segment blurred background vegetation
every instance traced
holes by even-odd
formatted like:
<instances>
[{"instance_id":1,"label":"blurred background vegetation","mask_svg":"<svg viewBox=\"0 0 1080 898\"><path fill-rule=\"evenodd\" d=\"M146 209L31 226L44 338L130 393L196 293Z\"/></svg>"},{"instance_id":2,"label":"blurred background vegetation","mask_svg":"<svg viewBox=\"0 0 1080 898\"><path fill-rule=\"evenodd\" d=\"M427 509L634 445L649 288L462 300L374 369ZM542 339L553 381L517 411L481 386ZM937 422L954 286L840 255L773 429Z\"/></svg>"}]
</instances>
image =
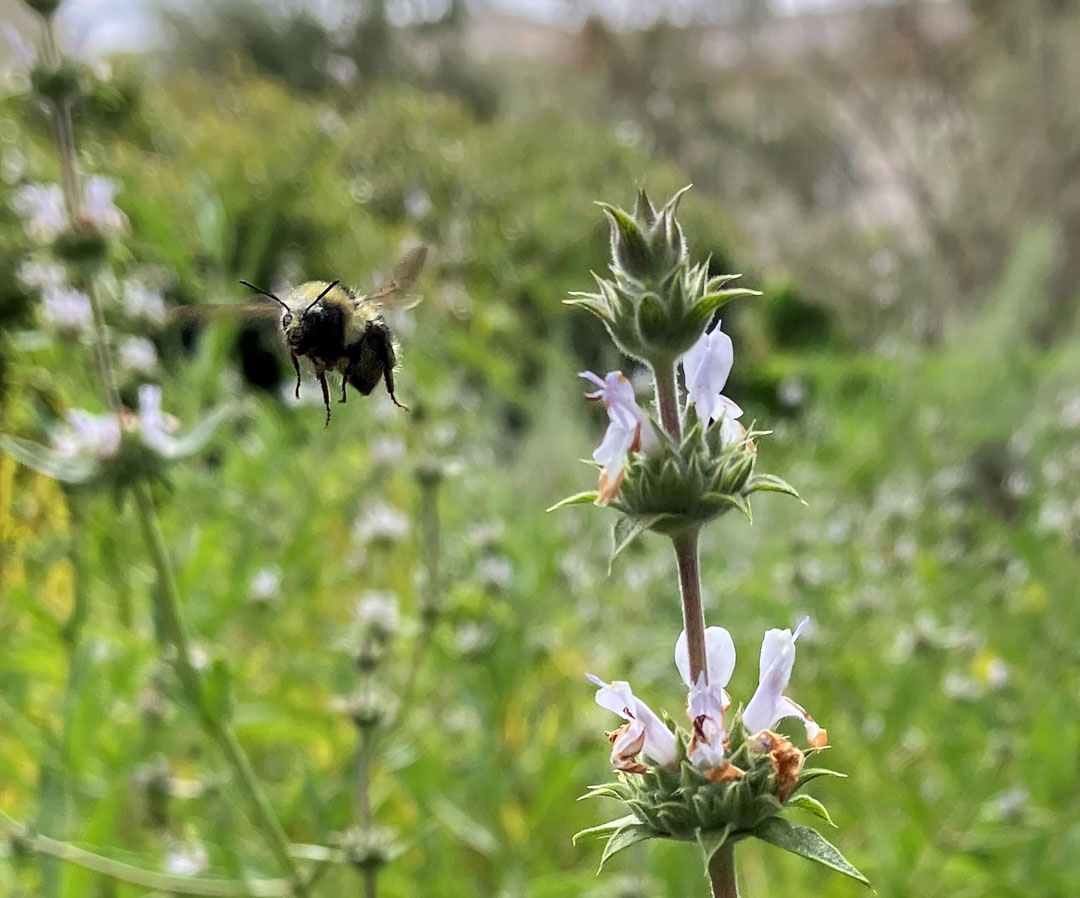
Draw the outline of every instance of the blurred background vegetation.
<instances>
[{"instance_id":1,"label":"blurred background vegetation","mask_svg":"<svg viewBox=\"0 0 1080 898\"><path fill-rule=\"evenodd\" d=\"M576 371L626 367L596 323L560 303L604 265L607 235L594 198L629 206L638 183L659 200L692 180L682 216L693 254L765 293L724 311L737 353L729 394L774 435L761 441L762 464L799 488L809 507L758 500L752 529L732 517L709 533L703 563L709 622L731 629L741 658L731 692L749 697L761 630L813 617L795 669L796 695L830 731L830 765L851 775L823 789L841 831L831 836L883 895L1066 895L1078 892L1080 690L1080 356L1076 330L1080 228L1080 5L1069 0L909 0L870 4L702 2L501 5L460 2L109 4L68 2L59 14L67 48L88 63L88 92L74 112L82 170L114 176L132 235L112 260L119 294L135 278L157 285L169 306L241 300L239 277L274 288L315 277L371 286L410 243L433 247L418 309L391 321L403 344L397 394L414 412L354 398L323 432L313 383L297 406L276 321L128 326L153 342L167 409L186 422L230 396L245 406L202 461L176 469L162 504L190 628L202 653L232 666L238 728L293 842L323 842L352 823L353 728L334 703L356 680L342 640L361 594L389 588L399 596L405 625L385 665L386 688L408 701L375 761L374 812L403 849L379 881L385 896L682 896L703 891L695 851L675 844L628 852L596 879L596 856L568 840L604 810L572 799L607 776L605 725L582 673L630 679L652 705L678 714L682 700L669 656L680 625L673 563L662 540L645 540L606 577L608 517L585 508L544 515L553 500L593 483L583 465L604 424L582 399ZM0 455L0 808L50 834L163 869L194 856L208 876L272 874L229 779L155 652L147 594L152 582L130 508L67 490ZM96 407L89 355L43 323L21 269L30 251L10 199L21 184L58 179L48 126L11 54L0 128L0 431L44 439L65 407ZM759 845L739 849L744 894L854 895L860 888ZM88 872L0 852L0 894L58 896L145 894ZM415 471L436 462L451 471L439 493L443 558L437 585L419 577L424 514ZM76 594L92 609L81 641L64 638ZM33 43L35 17L8 0L0 10ZM325 877L326 895L358 888L344 867ZM428 640L420 612L432 601L439 612ZM127 398L148 375L133 371L122 386Z\"/></svg>"}]
</instances>

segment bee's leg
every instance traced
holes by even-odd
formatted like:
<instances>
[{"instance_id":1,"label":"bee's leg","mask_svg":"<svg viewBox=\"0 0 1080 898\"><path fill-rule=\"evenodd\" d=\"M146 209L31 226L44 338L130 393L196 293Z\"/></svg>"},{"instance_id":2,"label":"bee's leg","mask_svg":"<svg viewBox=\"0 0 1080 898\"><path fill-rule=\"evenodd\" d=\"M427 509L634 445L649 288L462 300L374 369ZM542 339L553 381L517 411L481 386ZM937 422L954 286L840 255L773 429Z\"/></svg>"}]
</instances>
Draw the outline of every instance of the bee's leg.
<instances>
[{"instance_id":1,"label":"bee's leg","mask_svg":"<svg viewBox=\"0 0 1080 898\"><path fill-rule=\"evenodd\" d=\"M343 373L342 378L342 383L340 403L345 404L347 401L347 395L346 388L348 384L348 379Z\"/></svg>"},{"instance_id":2,"label":"bee's leg","mask_svg":"<svg viewBox=\"0 0 1080 898\"><path fill-rule=\"evenodd\" d=\"M290 351L290 356L296 375L295 398L300 399L300 394L301 376L298 358L295 352Z\"/></svg>"},{"instance_id":3,"label":"bee's leg","mask_svg":"<svg viewBox=\"0 0 1080 898\"><path fill-rule=\"evenodd\" d=\"M328 427L331 419L331 410L328 385L324 371L318 371L317 375L322 391L326 413L326 419L324 427Z\"/></svg>"},{"instance_id":4,"label":"bee's leg","mask_svg":"<svg viewBox=\"0 0 1080 898\"><path fill-rule=\"evenodd\" d=\"M381 360L383 363L383 374L386 387L392 401L394 405L406 411L410 410L398 401L394 395L393 364L387 351L387 342L384 341L377 344Z\"/></svg>"}]
</instances>

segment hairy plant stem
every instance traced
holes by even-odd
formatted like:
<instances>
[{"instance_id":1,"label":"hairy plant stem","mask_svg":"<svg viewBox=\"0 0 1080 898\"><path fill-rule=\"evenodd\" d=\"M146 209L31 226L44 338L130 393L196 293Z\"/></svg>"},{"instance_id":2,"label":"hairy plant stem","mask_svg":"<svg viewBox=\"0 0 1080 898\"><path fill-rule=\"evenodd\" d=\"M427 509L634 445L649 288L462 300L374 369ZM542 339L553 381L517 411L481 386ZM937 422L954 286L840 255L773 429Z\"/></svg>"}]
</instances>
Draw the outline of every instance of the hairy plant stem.
<instances>
[{"instance_id":1,"label":"hairy plant stem","mask_svg":"<svg viewBox=\"0 0 1080 898\"><path fill-rule=\"evenodd\" d=\"M705 625L702 606L698 554L698 528L690 528L673 535L672 539L678 567L684 627L687 637L692 682L696 682L703 673L708 682L704 636ZM675 364L656 364L653 368L655 380L657 404L663 428L672 440L679 442L681 438L681 425L677 381L677 369Z\"/></svg>"},{"instance_id":2,"label":"hairy plant stem","mask_svg":"<svg viewBox=\"0 0 1080 898\"><path fill-rule=\"evenodd\" d=\"M710 863L708 873L712 890L713 898L738 898L739 894L737 886L734 857L735 846L729 841L716 851Z\"/></svg>"},{"instance_id":3,"label":"hairy plant stem","mask_svg":"<svg viewBox=\"0 0 1080 898\"><path fill-rule=\"evenodd\" d=\"M438 496L441 480L439 476L429 476L424 472L418 472L417 479L420 490L420 507L419 511L423 561L425 571L424 591L420 604L420 632L415 639L406 679L401 698L401 715L408 713L420 668L429 645L441 605L442 587L440 571L441 555L440 519L438 508Z\"/></svg>"},{"instance_id":4,"label":"hairy plant stem","mask_svg":"<svg viewBox=\"0 0 1080 898\"><path fill-rule=\"evenodd\" d=\"M705 682L709 683L705 647L705 626L701 595L698 550L698 529L684 530L672 537L678 568L684 627L687 636L691 681L696 684L700 676L704 675Z\"/></svg>"},{"instance_id":5,"label":"hairy plant stem","mask_svg":"<svg viewBox=\"0 0 1080 898\"><path fill-rule=\"evenodd\" d=\"M153 871L131 865L81 847L40 834L30 835L24 826L0 811L0 822L10 831L20 849L84 868L115 880L163 893L197 896L220 896L224 898L250 896L265 898L288 898L292 893L291 885L283 880L247 880L243 882L219 879L202 879Z\"/></svg>"},{"instance_id":6,"label":"hairy plant stem","mask_svg":"<svg viewBox=\"0 0 1080 898\"><path fill-rule=\"evenodd\" d=\"M39 775L39 809L37 819L38 830L60 838L64 837L68 818L68 771L72 762L74 734L80 685L85 681L88 653L82 641L82 630L88 614L87 577L80 540L82 504L78 496L69 496L70 538L69 556L72 568L73 605L67 621L60 631L66 650L68 667L64 690L59 738L59 751L54 755L41 757ZM52 898L61 894L61 865L55 858L41 854L41 892L44 898Z\"/></svg>"},{"instance_id":7,"label":"hairy plant stem","mask_svg":"<svg viewBox=\"0 0 1080 898\"><path fill-rule=\"evenodd\" d=\"M655 363L652 368L655 382L656 400L662 426L667 434L678 444L681 440L681 422L679 406L676 363Z\"/></svg>"},{"instance_id":8,"label":"hairy plant stem","mask_svg":"<svg viewBox=\"0 0 1080 898\"><path fill-rule=\"evenodd\" d=\"M52 102L55 144L60 166L62 192L69 221L74 227L82 216L82 198L77 169L76 149L71 114L71 99L66 97ZM108 408L114 413L119 410L120 402L113 370L101 302L95 277L89 271L86 275L86 292L92 312L93 332L93 351L98 378ZM62 61L55 37L53 21L50 17L45 20L44 35L44 49L46 61L54 68L59 68Z\"/></svg>"},{"instance_id":9,"label":"hairy plant stem","mask_svg":"<svg viewBox=\"0 0 1080 898\"><path fill-rule=\"evenodd\" d=\"M307 895L307 888L289 854L285 833L260 785L250 762L234 733L205 702L201 677L195 667L179 610L179 591L149 486L139 482L133 489L138 518L157 577L157 588L153 594L159 638L171 649L171 661L186 698L195 710L205 731L220 747L241 791L251 807L254 824L260 829L269 848L292 883L293 894L300 896Z\"/></svg>"},{"instance_id":10,"label":"hairy plant stem","mask_svg":"<svg viewBox=\"0 0 1080 898\"><path fill-rule=\"evenodd\" d=\"M354 816L365 835L371 836L374 824L374 814L371 799L371 764L374 752L375 733L370 728L360 728L356 756L356 775ZM361 870L364 898L377 898L379 868L369 865Z\"/></svg>"},{"instance_id":11,"label":"hairy plant stem","mask_svg":"<svg viewBox=\"0 0 1080 898\"><path fill-rule=\"evenodd\" d=\"M179 592L149 486L139 481L132 489L139 521L157 576L154 600L159 635L172 651L172 663L186 697L195 709L205 731L218 744L234 774L237 784L252 808L254 821L290 881L289 895L307 896L307 887L290 855L284 831L258 781L250 762L232 731L205 703L201 678L194 666L179 611ZM77 227L83 211L69 98L53 102L55 140L61 171L61 184L68 216L73 226ZM107 405L113 413L119 413L120 405L100 300L93 274L87 272L87 293L92 311L94 352L99 383ZM49 17L44 28L44 56L51 66L59 67L62 61L56 41L52 21Z\"/></svg>"}]
</instances>

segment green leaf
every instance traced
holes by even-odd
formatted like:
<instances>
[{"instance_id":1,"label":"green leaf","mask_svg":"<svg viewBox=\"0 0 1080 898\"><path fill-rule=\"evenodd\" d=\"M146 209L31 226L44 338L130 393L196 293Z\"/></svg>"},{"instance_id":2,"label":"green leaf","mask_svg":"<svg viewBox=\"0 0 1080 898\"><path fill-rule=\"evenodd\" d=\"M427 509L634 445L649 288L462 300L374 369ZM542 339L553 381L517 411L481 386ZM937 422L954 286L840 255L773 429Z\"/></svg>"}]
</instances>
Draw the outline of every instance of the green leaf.
<instances>
[{"instance_id":1,"label":"green leaf","mask_svg":"<svg viewBox=\"0 0 1080 898\"><path fill-rule=\"evenodd\" d=\"M581 830L572 837L572 843L576 845L581 840L588 837L601 837L612 835L624 827L641 824L639 820L635 815L628 815L623 817Z\"/></svg>"},{"instance_id":2,"label":"green leaf","mask_svg":"<svg viewBox=\"0 0 1080 898\"><path fill-rule=\"evenodd\" d=\"M652 226L655 222L657 215L656 211L643 188L639 188L637 197L633 211L633 217L637 220L642 222L647 226Z\"/></svg>"},{"instance_id":3,"label":"green leaf","mask_svg":"<svg viewBox=\"0 0 1080 898\"><path fill-rule=\"evenodd\" d=\"M846 778L846 774L841 773L824 768L808 768L803 770L797 781L795 788L796 790L801 788L808 783L817 778L825 776L829 776L839 778Z\"/></svg>"},{"instance_id":4,"label":"green leaf","mask_svg":"<svg viewBox=\"0 0 1080 898\"><path fill-rule=\"evenodd\" d=\"M649 273L651 258L651 252L645 237L638 224L624 211L606 203L597 203L607 216L611 225L611 244L613 268L617 266L632 277L641 278Z\"/></svg>"},{"instance_id":5,"label":"green leaf","mask_svg":"<svg viewBox=\"0 0 1080 898\"><path fill-rule=\"evenodd\" d=\"M608 573L610 577L615 559L642 533L647 530L659 519L659 515L639 517L622 516L618 519L612 528L612 550L609 560Z\"/></svg>"},{"instance_id":6,"label":"green leaf","mask_svg":"<svg viewBox=\"0 0 1080 898\"><path fill-rule=\"evenodd\" d=\"M711 293L715 293L725 286L729 282L742 278L742 274L726 274L710 277L706 285L706 290ZM712 258L710 255L709 259L710 263Z\"/></svg>"},{"instance_id":7,"label":"green leaf","mask_svg":"<svg viewBox=\"0 0 1080 898\"><path fill-rule=\"evenodd\" d=\"M584 800L597 797L607 797L622 801L625 800L628 794L628 790L626 786L620 783L609 783L590 787L586 793L578 797L578 801Z\"/></svg>"},{"instance_id":8,"label":"green leaf","mask_svg":"<svg viewBox=\"0 0 1080 898\"><path fill-rule=\"evenodd\" d=\"M174 441L167 454L172 459L184 458L190 456L203 449L210 440L222 422L234 415L237 410L237 405L230 403L218 407L207 415L185 434Z\"/></svg>"},{"instance_id":9,"label":"green leaf","mask_svg":"<svg viewBox=\"0 0 1080 898\"><path fill-rule=\"evenodd\" d=\"M780 477L769 474L762 474L751 477L747 483L745 492L750 493L761 491L768 491L786 494L794 497L805 503L796 489Z\"/></svg>"},{"instance_id":10,"label":"green leaf","mask_svg":"<svg viewBox=\"0 0 1080 898\"><path fill-rule=\"evenodd\" d=\"M562 301L567 305L587 310L608 324L613 324L614 320L607 305L596 294L578 293L570 293L571 298Z\"/></svg>"},{"instance_id":11,"label":"green leaf","mask_svg":"<svg viewBox=\"0 0 1080 898\"><path fill-rule=\"evenodd\" d=\"M824 820L832 826L836 826L824 805L819 801L811 796L804 794L796 794L787 801L787 806L800 808Z\"/></svg>"},{"instance_id":12,"label":"green leaf","mask_svg":"<svg viewBox=\"0 0 1080 898\"><path fill-rule=\"evenodd\" d=\"M545 510L550 512L566 506L585 504L593 504L598 496L598 491L585 491L563 498Z\"/></svg>"},{"instance_id":13,"label":"green leaf","mask_svg":"<svg viewBox=\"0 0 1080 898\"><path fill-rule=\"evenodd\" d=\"M34 442L0 434L0 449L12 456L19 463L49 477L62 482L75 485L87 483L99 473L101 466L94 460L61 457L44 446Z\"/></svg>"},{"instance_id":14,"label":"green leaf","mask_svg":"<svg viewBox=\"0 0 1080 898\"><path fill-rule=\"evenodd\" d=\"M845 859L838 849L812 828L793 824L779 817L771 817L755 828L754 833L760 839L792 853L816 862L867 885L870 883L863 874Z\"/></svg>"},{"instance_id":15,"label":"green leaf","mask_svg":"<svg viewBox=\"0 0 1080 898\"><path fill-rule=\"evenodd\" d=\"M617 853L638 842L653 838L658 835L653 829L643 824L635 822L634 824L628 825L614 832L606 844L599 864L598 873L602 870L606 862Z\"/></svg>"},{"instance_id":16,"label":"green leaf","mask_svg":"<svg viewBox=\"0 0 1080 898\"><path fill-rule=\"evenodd\" d=\"M704 330L708 325L716 311L733 299L743 296L760 296L761 292L745 288L735 288L708 293L699 299L687 313L687 319Z\"/></svg>"},{"instance_id":17,"label":"green leaf","mask_svg":"<svg viewBox=\"0 0 1080 898\"><path fill-rule=\"evenodd\" d=\"M697 829L695 833L696 838L703 851L706 869L708 868L716 852L723 847L732 831L733 825L729 823L720 829L708 830Z\"/></svg>"},{"instance_id":18,"label":"green leaf","mask_svg":"<svg viewBox=\"0 0 1080 898\"><path fill-rule=\"evenodd\" d=\"M753 524L752 510L750 504L743 495L726 493L709 492L703 497L707 500L733 506L743 513L749 522Z\"/></svg>"}]
</instances>

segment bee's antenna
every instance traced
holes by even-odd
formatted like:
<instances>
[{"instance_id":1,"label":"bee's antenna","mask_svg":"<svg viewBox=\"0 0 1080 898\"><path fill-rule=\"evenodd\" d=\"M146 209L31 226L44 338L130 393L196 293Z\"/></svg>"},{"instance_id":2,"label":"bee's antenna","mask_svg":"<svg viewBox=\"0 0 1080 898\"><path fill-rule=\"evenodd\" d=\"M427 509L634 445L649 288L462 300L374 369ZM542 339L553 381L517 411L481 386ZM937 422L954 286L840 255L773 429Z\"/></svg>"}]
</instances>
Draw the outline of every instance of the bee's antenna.
<instances>
[{"instance_id":1,"label":"bee's antenna","mask_svg":"<svg viewBox=\"0 0 1080 898\"><path fill-rule=\"evenodd\" d=\"M241 280L240 283L258 293L272 299L281 305L287 311L291 311L286 303L273 294L246 281Z\"/></svg>"},{"instance_id":2,"label":"bee's antenna","mask_svg":"<svg viewBox=\"0 0 1080 898\"><path fill-rule=\"evenodd\" d=\"M304 315L339 283L339 280L335 280L326 287L312 303L307 306L301 314L301 318Z\"/></svg>"}]
</instances>

